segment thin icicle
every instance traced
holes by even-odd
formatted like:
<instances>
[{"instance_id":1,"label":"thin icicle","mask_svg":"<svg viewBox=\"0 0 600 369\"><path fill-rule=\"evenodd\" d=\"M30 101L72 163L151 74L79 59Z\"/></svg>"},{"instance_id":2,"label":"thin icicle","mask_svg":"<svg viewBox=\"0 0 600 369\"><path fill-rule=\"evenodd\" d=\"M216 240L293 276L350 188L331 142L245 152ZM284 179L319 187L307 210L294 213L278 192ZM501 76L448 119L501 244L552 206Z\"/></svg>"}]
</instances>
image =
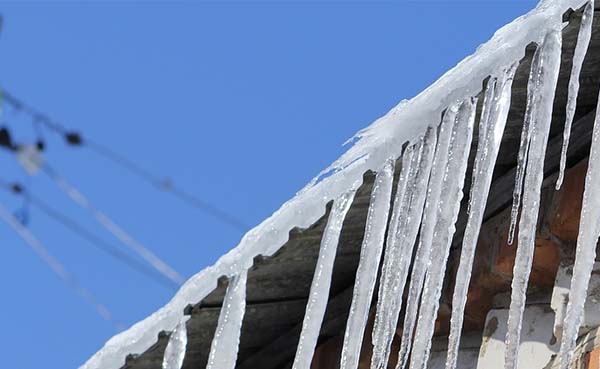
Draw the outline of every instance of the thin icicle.
<instances>
[{"instance_id":1,"label":"thin icicle","mask_svg":"<svg viewBox=\"0 0 600 369\"><path fill-rule=\"evenodd\" d=\"M494 168L506 123L511 99L511 88L517 64L513 64L504 74L499 82L490 85L491 79L488 85L488 89L497 89L494 95L486 93L483 108L489 114L483 114L480 123L480 131L482 130L481 126L485 126L484 131L486 132L479 142L474 167L473 179L470 192L468 218L462 244L460 261L455 281L455 285L452 303L452 310L448 349L445 369L455 369L457 364L459 346L463 324L465 307L475 251L492 178ZM494 96L491 100L490 95Z\"/></svg>"},{"instance_id":2,"label":"thin icicle","mask_svg":"<svg viewBox=\"0 0 600 369\"><path fill-rule=\"evenodd\" d=\"M433 231L437 217L437 211L447 164L450 141L459 106L454 104L446 110L440 126L439 135L433 162L421 227L419 241L412 272L404 319L400 351L399 352L397 368L405 368L412 341L412 336L416 319L418 304L430 256Z\"/></svg>"},{"instance_id":3,"label":"thin icicle","mask_svg":"<svg viewBox=\"0 0 600 369\"><path fill-rule=\"evenodd\" d=\"M180 285L184 281L179 274L142 244L130 235L103 212L97 208L77 189L48 165L45 165L43 168L50 178L57 184L59 188L77 204L83 208L89 211L102 226L127 246L135 252L144 260L164 276Z\"/></svg>"},{"instance_id":4,"label":"thin icicle","mask_svg":"<svg viewBox=\"0 0 600 369\"><path fill-rule=\"evenodd\" d=\"M527 88L527 99L526 108L521 136L517 162L517 167L515 179L515 185L513 193L513 199L511 211L511 218L508 237L508 244L512 245L514 238L521 200L523 183L531 137L531 129L530 129L532 118L535 114L534 110L538 104L539 96L534 93L539 88L540 80L540 47L538 47L535 52L532 60Z\"/></svg>"},{"instance_id":5,"label":"thin icicle","mask_svg":"<svg viewBox=\"0 0 600 369\"><path fill-rule=\"evenodd\" d=\"M569 143L571 128L573 120L575 114L577 98L579 90L579 76L588 47L591 39L593 15L594 11L594 3L593 0L586 4L584 10L578 35L577 43L575 48L568 89L568 97L566 109L566 117L563 135L563 141L561 153L559 176L556 183L556 190L560 190L564 177L564 173L566 166L567 151Z\"/></svg>"},{"instance_id":6,"label":"thin icicle","mask_svg":"<svg viewBox=\"0 0 600 369\"><path fill-rule=\"evenodd\" d=\"M423 210L427 191L427 187L436 144L436 130L428 127L427 134L415 145L419 155L414 156L409 168L407 185L401 201L402 206L394 207L393 211L397 216L397 223L394 230L389 233L379 291L376 317L373 333L373 354L371 362L371 369L382 369L387 367L392 341L395 333L402 301L402 297Z\"/></svg>"},{"instance_id":7,"label":"thin icicle","mask_svg":"<svg viewBox=\"0 0 600 369\"><path fill-rule=\"evenodd\" d=\"M98 314L107 321L112 323L118 331L122 329L121 325L115 321L110 311L96 300L95 296L87 289L80 285L78 281L72 274L68 272L62 264L50 254L46 247L14 216L0 203L0 217L19 234L19 235L33 250L67 286L74 290L83 300L95 308Z\"/></svg>"},{"instance_id":8,"label":"thin icicle","mask_svg":"<svg viewBox=\"0 0 600 369\"><path fill-rule=\"evenodd\" d=\"M525 306L526 293L532 262L535 243L536 228L539 209L541 187L544 175L544 160L552 116L552 111L556 85L560 66L562 40L560 31L556 30L547 34L541 47L539 70L539 87L534 90L533 108L534 112L531 127L531 139L527 162L527 169L524 183L522 212L519 224L518 245L513 272L511 298L506 339L505 364L505 369L517 369L523 311Z\"/></svg>"},{"instance_id":9,"label":"thin icicle","mask_svg":"<svg viewBox=\"0 0 600 369\"><path fill-rule=\"evenodd\" d=\"M322 239L316 267L312 282L299 342L293 364L293 369L309 369L311 364L319 335L328 300L334 262L338 245L340 235L345 217L354 199L355 190L346 193L336 200L334 202ZM217 369L224 369L220 367Z\"/></svg>"},{"instance_id":10,"label":"thin icicle","mask_svg":"<svg viewBox=\"0 0 600 369\"><path fill-rule=\"evenodd\" d=\"M185 357L187 342L187 330L186 328L187 316L179 323L171 334L166 348L164 353L162 365L162 369L181 369Z\"/></svg>"},{"instance_id":11,"label":"thin icicle","mask_svg":"<svg viewBox=\"0 0 600 369\"><path fill-rule=\"evenodd\" d=\"M394 160L390 159L377 174L373 188L368 212L364 238L362 243L360 260L357 270L352 301L346 328L340 363L340 369L357 369L359 357L369 310L376 281L377 274L384 243L386 229L389 212L394 172Z\"/></svg>"},{"instance_id":12,"label":"thin icicle","mask_svg":"<svg viewBox=\"0 0 600 369\"><path fill-rule=\"evenodd\" d=\"M427 367L432 338L438 309L448 256L463 193L463 189L476 109L476 98L469 98L463 102L458 113L452 135L449 152L448 164L446 168L442 189L444 196L440 197L438 214L433 238L431 255L424 286L410 364L410 369L422 369Z\"/></svg>"},{"instance_id":13,"label":"thin icicle","mask_svg":"<svg viewBox=\"0 0 600 369\"><path fill-rule=\"evenodd\" d=\"M570 288L566 315L563 324L562 340L559 354L560 360L560 369L567 369L571 367L575 345L582 319L588 286L596 256L596 248L600 234L600 169L597 165L600 165L600 100L599 98L596 113L590 157L588 163L588 169L586 177L577 243L575 263Z\"/></svg>"},{"instance_id":14,"label":"thin icicle","mask_svg":"<svg viewBox=\"0 0 600 369\"><path fill-rule=\"evenodd\" d=\"M247 270L244 271L230 279L229 283L220 313L217 326L214 337L211 344L211 348L206 369L234 369L236 363L238 352L242 323L245 312L246 304L246 292Z\"/></svg>"}]
</instances>

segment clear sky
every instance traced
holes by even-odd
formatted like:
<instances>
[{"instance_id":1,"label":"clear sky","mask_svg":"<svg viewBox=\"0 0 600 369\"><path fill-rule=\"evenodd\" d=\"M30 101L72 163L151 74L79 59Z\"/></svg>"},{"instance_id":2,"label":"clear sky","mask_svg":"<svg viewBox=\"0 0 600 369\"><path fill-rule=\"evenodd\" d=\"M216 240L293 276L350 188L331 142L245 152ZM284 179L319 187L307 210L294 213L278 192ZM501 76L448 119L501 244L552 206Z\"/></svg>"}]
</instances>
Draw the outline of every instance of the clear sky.
<instances>
[{"instance_id":1,"label":"clear sky","mask_svg":"<svg viewBox=\"0 0 600 369\"><path fill-rule=\"evenodd\" d=\"M157 172L168 176L185 189L256 226L346 149L340 144L405 98L413 97L484 42L500 27L535 6L535 1L480 1L407 1L372 2L364 1L200 2L138 2L76 3L12 2L0 4L5 26L0 37L0 84L15 95L72 128ZM64 284L5 224L0 223L0 312L2 368L76 368L117 332ZM242 232L172 198L87 150L70 148L50 132L44 132L47 142L46 160L127 230L187 278L212 263L240 240ZM32 207L28 226L83 285L92 291L126 327L166 304L174 292L103 254ZM0 179L28 183L33 193L118 245L87 213L73 204L42 173L29 179L8 152L0 151ZM29 117L6 109L3 119L20 142L32 142L35 138ZM0 192L0 203L17 212L23 203L10 194Z\"/></svg>"}]
</instances>

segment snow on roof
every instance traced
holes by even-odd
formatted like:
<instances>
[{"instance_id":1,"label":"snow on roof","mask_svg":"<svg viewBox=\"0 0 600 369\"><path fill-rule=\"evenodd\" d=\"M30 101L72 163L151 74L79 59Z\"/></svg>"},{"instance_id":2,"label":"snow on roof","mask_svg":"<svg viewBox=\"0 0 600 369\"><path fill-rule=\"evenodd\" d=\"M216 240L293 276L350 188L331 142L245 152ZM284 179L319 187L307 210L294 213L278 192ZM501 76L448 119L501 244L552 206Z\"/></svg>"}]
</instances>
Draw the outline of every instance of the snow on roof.
<instances>
[{"instance_id":1,"label":"snow on roof","mask_svg":"<svg viewBox=\"0 0 600 369\"><path fill-rule=\"evenodd\" d=\"M362 182L363 173L369 170L379 170L388 158L396 158L400 156L403 144L423 133L427 127L437 125L443 110L451 104L477 94L481 87L481 83L486 77L497 74L524 56L526 46L532 42L540 43L547 32L562 27L562 15L571 8L576 9L584 5L585 0L542 0L535 9L498 30L488 42L480 46L474 54L466 58L418 95L410 100L404 100L382 117L355 135L352 147L270 217L244 235L239 245L220 258L217 263L201 271L190 278L167 304L148 317L113 337L80 368L85 369L100 369L119 368L124 365L127 354L140 354L154 343L159 332L173 330L181 320L184 309L188 304L198 302L216 288L218 278L223 275L232 276L251 266L254 257L260 254L270 256L287 241L289 232L293 227L308 227L324 214L326 204L349 190L358 188Z\"/></svg>"}]
</instances>

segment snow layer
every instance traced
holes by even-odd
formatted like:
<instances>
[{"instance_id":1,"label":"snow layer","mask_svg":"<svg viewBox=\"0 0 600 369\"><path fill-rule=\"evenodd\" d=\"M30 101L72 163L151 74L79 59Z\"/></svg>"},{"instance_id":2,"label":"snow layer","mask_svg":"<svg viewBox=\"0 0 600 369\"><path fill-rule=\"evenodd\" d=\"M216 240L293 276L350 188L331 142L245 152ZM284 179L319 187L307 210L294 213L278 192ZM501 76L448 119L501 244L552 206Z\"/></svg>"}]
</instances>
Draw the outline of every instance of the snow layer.
<instances>
[{"instance_id":1,"label":"snow layer","mask_svg":"<svg viewBox=\"0 0 600 369\"><path fill-rule=\"evenodd\" d=\"M193 301L199 301L215 288L218 278L222 275L232 276L251 266L253 258L257 255L271 255L287 241L289 230L295 227L308 227L322 216L327 202L361 185L363 172L380 168L389 157L400 157L403 143L417 137L428 126L438 125L442 111L453 103L475 95L481 89L481 81L505 68L522 57L526 46L532 42L540 43L547 32L562 22L562 14L570 8L579 8L586 2L581 0L543 0L536 8L497 31L490 41L480 46L475 53L465 59L417 96L410 100L404 100L385 115L355 136L357 142L344 154L314 180L272 215L247 233L236 247L225 255L214 265L203 270L189 279L180 289L170 302L150 316L110 339L103 348L82 365L81 369L116 369L123 365L128 354L140 354L153 344L161 330L173 330L181 319L185 306Z\"/></svg>"}]
</instances>

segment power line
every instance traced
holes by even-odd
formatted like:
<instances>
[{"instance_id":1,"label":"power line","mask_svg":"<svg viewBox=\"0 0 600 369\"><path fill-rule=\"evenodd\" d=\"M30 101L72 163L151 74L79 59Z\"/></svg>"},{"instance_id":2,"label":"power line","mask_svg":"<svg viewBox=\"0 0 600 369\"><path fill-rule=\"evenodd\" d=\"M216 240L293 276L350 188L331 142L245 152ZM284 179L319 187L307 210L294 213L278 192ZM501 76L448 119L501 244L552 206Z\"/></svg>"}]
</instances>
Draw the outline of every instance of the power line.
<instances>
[{"instance_id":1,"label":"power line","mask_svg":"<svg viewBox=\"0 0 600 369\"><path fill-rule=\"evenodd\" d=\"M117 330L121 330L123 326L113 318L113 316L109 309L97 301L96 297L87 289L81 285L75 277L67 271L61 263L50 254L45 246L25 227L0 203L0 216L33 250L50 268L63 282L85 301L94 307L97 313L104 319L114 325Z\"/></svg>"},{"instance_id":2,"label":"power line","mask_svg":"<svg viewBox=\"0 0 600 369\"><path fill-rule=\"evenodd\" d=\"M130 235L122 228L115 223L107 214L97 208L76 188L71 184L47 163L42 166L42 170L56 183L60 190L64 192L71 200L81 207L89 211L94 217L103 227L136 253L149 264L160 273L177 284L181 284L184 280L178 273L142 244Z\"/></svg>"},{"instance_id":3,"label":"power line","mask_svg":"<svg viewBox=\"0 0 600 369\"><path fill-rule=\"evenodd\" d=\"M26 197L28 202L44 213L50 218L59 223L69 230L107 254L108 255L124 263L124 264L142 274L171 289L178 286L177 285L143 263L123 252L117 247L105 241L100 237L87 229L79 223L45 202L17 183L10 184L0 180L0 187L16 195L20 195Z\"/></svg>"},{"instance_id":4,"label":"power line","mask_svg":"<svg viewBox=\"0 0 600 369\"><path fill-rule=\"evenodd\" d=\"M108 160L118 165L127 170L132 174L162 191L170 193L184 202L241 231L245 231L249 229L248 225L237 217L178 187L171 180L152 173L143 167L122 155L107 147L94 142L87 138L85 138L79 133L68 129L60 123L53 120L45 114L20 100L5 89L0 88L0 93L4 101L18 111L24 112L31 117L34 124L40 124L63 137L68 145L76 147L81 146L86 147Z\"/></svg>"}]
</instances>

